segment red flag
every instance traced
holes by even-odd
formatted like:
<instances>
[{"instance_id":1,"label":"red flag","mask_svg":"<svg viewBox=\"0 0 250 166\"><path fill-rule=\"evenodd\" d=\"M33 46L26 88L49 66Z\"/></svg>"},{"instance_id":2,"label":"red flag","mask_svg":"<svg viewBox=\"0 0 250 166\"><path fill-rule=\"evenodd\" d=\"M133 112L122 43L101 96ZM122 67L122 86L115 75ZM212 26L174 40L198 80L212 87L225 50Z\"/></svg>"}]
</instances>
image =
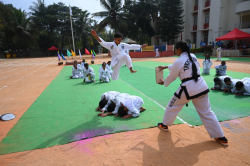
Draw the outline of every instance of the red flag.
<instances>
[{"instance_id":1,"label":"red flag","mask_svg":"<svg viewBox=\"0 0 250 166\"><path fill-rule=\"evenodd\" d=\"M91 55L87 49L85 47L85 54Z\"/></svg>"}]
</instances>

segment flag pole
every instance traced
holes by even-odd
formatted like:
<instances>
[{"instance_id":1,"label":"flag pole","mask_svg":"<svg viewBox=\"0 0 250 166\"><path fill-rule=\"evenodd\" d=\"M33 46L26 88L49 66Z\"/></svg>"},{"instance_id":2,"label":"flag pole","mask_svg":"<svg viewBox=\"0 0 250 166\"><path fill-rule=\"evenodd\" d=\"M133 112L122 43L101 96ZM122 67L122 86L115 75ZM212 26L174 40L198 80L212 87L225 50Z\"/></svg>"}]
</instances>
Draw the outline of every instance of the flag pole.
<instances>
[{"instance_id":1,"label":"flag pole","mask_svg":"<svg viewBox=\"0 0 250 166\"><path fill-rule=\"evenodd\" d=\"M69 5L70 14L71 26L72 35L73 45L74 53L75 51L74 38L73 33L72 20L71 16L72 14L71 6ZM73 56L72 59L73 61ZM75 59L76 61L76 56Z\"/></svg>"}]
</instances>

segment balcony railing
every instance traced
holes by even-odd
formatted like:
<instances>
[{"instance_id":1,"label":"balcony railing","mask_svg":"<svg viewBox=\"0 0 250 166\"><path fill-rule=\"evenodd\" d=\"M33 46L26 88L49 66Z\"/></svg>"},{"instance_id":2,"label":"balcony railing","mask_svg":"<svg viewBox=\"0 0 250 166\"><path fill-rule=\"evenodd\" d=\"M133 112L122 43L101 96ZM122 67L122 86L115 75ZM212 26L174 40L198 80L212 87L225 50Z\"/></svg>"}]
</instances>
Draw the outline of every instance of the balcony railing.
<instances>
[{"instance_id":1,"label":"balcony railing","mask_svg":"<svg viewBox=\"0 0 250 166\"><path fill-rule=\"evenodd\" d=\"M193 31L196 31L197 29L197 25L193 26Z\"/></svg>"},{"instance_id":2,"label":"balcony railing","mask_svg":"<svg viewBox=\"0 0 250 166\"><path fill-rule=\"evenodd\" d=\"M209 27L209 23L204 23L204 29L208 29Z\"/></svg>"},{"instance_id":3,"label":"balcony railing","mask_svg":"<svg viewBox=\"0 0 250 166\"><path fill-rule=\"evenodd\" d=\"M198 9L198 5L194 6L194 11L197 11Z\"/></svg>"},{"instance_id":4,"label":"balcony railing","mask_svg":"<svg viewBox=\"0 0 250 166\"><path fill-rule=\"evenodd\" d=\"M237 4L242 2L249 1L250 1L250 0L237 0Z\"/></svg>"},{"instance_id":5,"label":"balcony railing","mask_svg":"<svg viewBox=\"0 0 250 166\"><path fill-rule=\"evenodd\" d=\"M235 23L235 28L242 29L246 29L250 28L250 21L248 22L242 22L241 24L239 23Z\"/></svg>"},{"instance_id":6,"label":"balcony railing","mask_svg":"<svg viewBox=\"0 0 250 166\"><path fill-rule=\"evenodd\" d=\"M210 1L206 1L208 2L205 2L205 8L210 6Z\"/></svg>"}]
</instances>

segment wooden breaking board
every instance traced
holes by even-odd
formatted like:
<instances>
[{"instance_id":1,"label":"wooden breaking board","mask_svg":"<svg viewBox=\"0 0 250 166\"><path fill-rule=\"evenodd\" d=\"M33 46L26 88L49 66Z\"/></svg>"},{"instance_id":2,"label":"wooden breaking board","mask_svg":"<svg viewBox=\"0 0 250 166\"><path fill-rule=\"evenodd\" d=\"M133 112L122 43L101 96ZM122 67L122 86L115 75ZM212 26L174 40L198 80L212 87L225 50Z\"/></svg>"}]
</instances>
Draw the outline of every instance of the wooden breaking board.
<instances>
[{"instance_id":1,"label":"wooden breaking board","mask_svg":"<svg viewBox=\"0 0 250 166\"><path fill-rule=\"evenodd\" d=\"M159 67L155 67L156 81L157 85L160 81L160 79L163 80L163 70L161 70L161 72Z\"/></svg>"}]
</instances>

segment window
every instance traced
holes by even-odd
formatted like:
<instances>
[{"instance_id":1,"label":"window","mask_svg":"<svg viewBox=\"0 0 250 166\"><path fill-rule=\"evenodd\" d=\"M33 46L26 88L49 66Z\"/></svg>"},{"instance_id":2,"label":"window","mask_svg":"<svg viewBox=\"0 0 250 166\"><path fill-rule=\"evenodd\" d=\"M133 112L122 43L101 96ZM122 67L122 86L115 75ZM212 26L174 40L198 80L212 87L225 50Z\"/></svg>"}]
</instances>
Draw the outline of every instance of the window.
<instances>
[{"instance_id":1,"label":"window","mask_svg":"<svg viewBox=\"0 0 250 166\"><path fill-rule=\"evenodd\" d=\"M194 18L194 26L198 25L197 24L197 15L195 15Z\"/></svg>"},{"instance_id":2,"label":"window","mask_svg":"<svg viewBox=\"0 0 250 166\"><path fill-rule=\"evenodd\" d=\"M205 13L205 23L209 23L209 18L210 12L206 12L208 13Z\"/></svg>"},{"instance_id":3,"label":"window","mask_svg":"<svg viewBox=\"0 0 250 166\"><path fill-rule=\"evenodd\" d=\"M208 44L208 33L207 33L205 34L204 35L204 43Z\"/></svg>"},{"instance_id":4,"label":"window","mask_svg":"<svg viewBox=\"0 0 250 166\"><path fill-rule=\"evenodd\" d=\"M196 41L197 35L195 34L193 34L193 42L196 46Z\"/></svg>"},{"instance_id":5,"label":"window","mask_svg":"<svg viewBox=\"0 0 250 166\"><path fill-rule=\"evenodd\" d=\"M199 5L198 4L198 0L195 0L195 6Z\"/></svg>"}]
</instances>

